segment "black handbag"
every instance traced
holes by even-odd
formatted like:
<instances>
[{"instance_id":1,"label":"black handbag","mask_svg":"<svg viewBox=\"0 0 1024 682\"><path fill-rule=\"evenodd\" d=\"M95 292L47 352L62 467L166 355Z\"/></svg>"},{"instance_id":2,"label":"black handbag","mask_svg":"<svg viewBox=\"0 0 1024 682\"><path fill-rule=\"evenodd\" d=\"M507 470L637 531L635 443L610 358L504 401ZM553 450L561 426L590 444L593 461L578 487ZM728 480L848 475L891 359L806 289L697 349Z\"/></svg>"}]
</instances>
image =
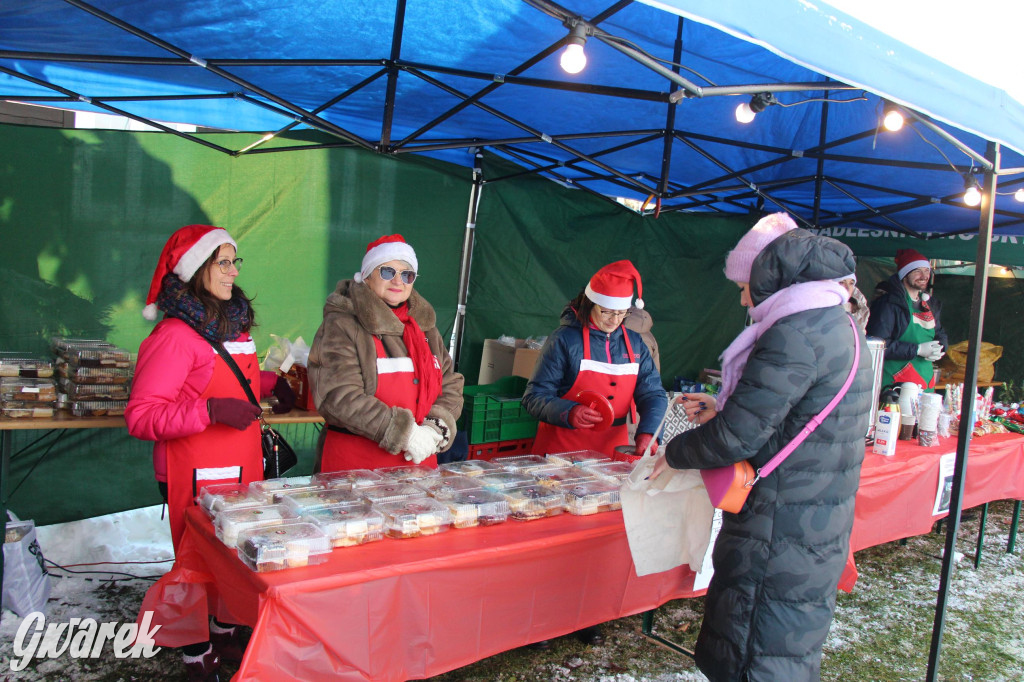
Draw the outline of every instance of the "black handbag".
<instances>
[{"instance_id":1,"label":"black handbag","mask_svg":"<svg viewBox=\"0 0 1024 682\"><path fill-rule=\"evenodd\" d=\"M293 449L281 435L266 422L261 413L259 420L261 427L261 443L264 467L263 475L264 479L279 478L299 462ZM210 342L214 349L226 363L238 380L249 400L259 407L259 402L256 398L248 382L231 356L221 344Z\"/></svg>"}]
</instances>

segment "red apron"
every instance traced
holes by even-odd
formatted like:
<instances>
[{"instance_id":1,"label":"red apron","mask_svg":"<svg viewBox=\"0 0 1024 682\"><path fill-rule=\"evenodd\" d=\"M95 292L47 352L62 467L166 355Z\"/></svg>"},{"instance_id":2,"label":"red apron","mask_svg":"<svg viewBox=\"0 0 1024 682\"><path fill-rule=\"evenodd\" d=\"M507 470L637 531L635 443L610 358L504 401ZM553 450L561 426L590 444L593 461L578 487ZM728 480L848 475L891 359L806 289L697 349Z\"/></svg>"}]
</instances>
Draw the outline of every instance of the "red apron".
<instances>
[{"instance_id":1,"label":"red apron","mask_svg":"<svg viewBox=\"0 0 1024 682\"><path fill-rule=\"evenodd\" d=\"M325 435L319 471L326 472L399 466L407 464L404 457L394 455L383 449L374 441L359 435L329 427ZM391 407L400 407L415 412L417 387L414 381L414 366L410 357L388 357L381 340L375 336L377 377L377 387L374 397ZM437 467L436 455L432 455L421 463L430 467Z\"/></svg>"},{"instance_id":2,"label":"red apron","mask_svg":"<svg viewBox=\"0 0 1024 682\"><path fill-rule=\"evenodd\" d=\"M539 424L533 450L536 454L544 454L591 449L615 458L615 447L629 444L628 428L624 420L630 408L637 381L639 368L625 330L619 327L623 334L628 355L629 363L621 364L602 363L590 359L590 337L589 328L585 326L583 330L583 354L575 382L561 398L571 400L582 390L592 390L608 398L614 410L614 425L605 430L564 428L543 422Z\"/></svg>"},{"instance_id":3,"label":"red apron","mask_svg":"<svg viewBox=\"0 0 1024 682\"><path fill-rule=\"evenodd\" d=\"M194 503L197 495L205 486L226 483L246 483L263 479L263 466L259 422L255 420L244 432L223 424L212 424L199 433L167 441L168 511L173 543L176 550L183 532L185 509ZM249 401L233 372L211 347L208 352L215 354L213 376L199 399L204 401L210 397L231 397ZM223 344L253 387L259 391L259 369L254 342L249 338L245 341L228 342Z\"/></svg>"}]
</instances>

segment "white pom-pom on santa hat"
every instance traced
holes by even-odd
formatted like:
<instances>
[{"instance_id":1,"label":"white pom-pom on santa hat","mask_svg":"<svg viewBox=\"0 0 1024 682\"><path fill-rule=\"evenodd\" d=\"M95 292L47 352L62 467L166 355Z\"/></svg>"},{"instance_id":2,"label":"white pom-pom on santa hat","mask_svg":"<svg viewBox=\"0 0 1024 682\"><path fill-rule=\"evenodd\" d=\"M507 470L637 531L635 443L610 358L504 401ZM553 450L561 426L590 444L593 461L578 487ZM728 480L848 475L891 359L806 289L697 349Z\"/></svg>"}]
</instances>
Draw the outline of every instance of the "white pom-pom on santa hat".
<instances>
[{"instance_id":1,"label":"white pom-pom on santa hat","mask_svg":"<svg viewBox=\"0 0 1024 682\"><path fill-rule=\"evenodd\" d=\"M413 271L418 272L418 263L414 249L406 242L401 234L384 235L368 245L361 264L361 270L353 275L354 281L358 283L366 280L378 266L393 260L398 260L408 263Z\"/></svg>"},{"instance_id":2,"label":"white pom-pom on santa hat","mask_svg":"<svg viewBox=\"0 0 1024 682\"><path fill-rule=\"evenodd\" d=\"M174 232L164 246L155 270L142 314L145 319L156 320L158 313L156 303L164 277L173 272L183 282L189 282L194 274L221 245L229 244L237 248L237 244L223 228L206 225L188 225Z\"/></svg>"},{"instance_id":3,"label":"white pom-pom on santa hat","mask_svg":"<svg viewBox=\"0 0 1024 682\"><path fill-rule=\"evenodd\" d=\"M628 310L632 304L640 310L645 306L642 297L642 282L639 274L634 265L628 260L620 260L605 266L592 276L585 290L587 298L603 308L610 310ZM632 298L634 281L636 286L637 298L634 305Z\"/></svg>"}]
</instances>

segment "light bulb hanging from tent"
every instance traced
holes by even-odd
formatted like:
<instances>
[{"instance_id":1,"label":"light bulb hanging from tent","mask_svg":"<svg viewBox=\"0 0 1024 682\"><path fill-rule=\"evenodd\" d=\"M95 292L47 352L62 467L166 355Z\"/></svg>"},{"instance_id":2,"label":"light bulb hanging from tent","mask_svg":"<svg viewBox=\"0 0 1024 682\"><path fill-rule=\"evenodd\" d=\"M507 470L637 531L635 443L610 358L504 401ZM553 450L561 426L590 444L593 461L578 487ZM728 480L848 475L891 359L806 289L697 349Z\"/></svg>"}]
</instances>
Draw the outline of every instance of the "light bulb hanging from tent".
<instances>
[{"instance_id":1,"label":"light bulb hanging from tent","mask_svg":"<svg viewBox=\"0 0 1024 682\"><path fill-rule=\"evenodd\" d=\"M758 93L753 96L749 102L744 102L737 106L735 112L735 116L737 121L744 124L752 122L757 114L763 111L771 104L776 104L777 101L771 93Z\"/></svg>"},{"instance_id":2,"label":"light bulb hanging from tent","mask_svg":"<svg viewBox=\"0 0 1024 682\"><path fill-rule=\"evenodd\" d=\"M567 45L560 58L561 68L569 74L578 74L586 67L587 59L584 48L587 38L587 26L582 22L578 22L570 27L570 33L567 39Z\"/></svg>"},{"instance_id":3,"label":"light bulb hanging from tent","mask_svg":"<svg viewBox=\"0 0 1024 682\"><path fill-rule=\"evenodd\" d=\"M965 183L964 185L965 189L963 199L965 205L972 207L980 205L982 198L981 190L973 176L969 174L965 174L964 179Z\"/></svg>"},{"instance_id":4,"label":"light bulb hanging from tent","mask_svg":"<svg viewBox=\"0 0 1024 682\"><path fill-rule=\"evenodd\" d=\"M1017 190L1014 194L1014 198L1016 201L1024 203L1024 188Z\"/></svg>"},{"instance_id":5,"label":"light bulb hanging from tent","mask_svg":"<svg viewBox=\"0 0 1024 682\"><path fill-rule=\"evenodd\" d=\"M905 119L900 109L891 103L887 103L884 110L883 126L887 131L895 132L899 130L903 127Z\"/></svg>"}]
</instances>

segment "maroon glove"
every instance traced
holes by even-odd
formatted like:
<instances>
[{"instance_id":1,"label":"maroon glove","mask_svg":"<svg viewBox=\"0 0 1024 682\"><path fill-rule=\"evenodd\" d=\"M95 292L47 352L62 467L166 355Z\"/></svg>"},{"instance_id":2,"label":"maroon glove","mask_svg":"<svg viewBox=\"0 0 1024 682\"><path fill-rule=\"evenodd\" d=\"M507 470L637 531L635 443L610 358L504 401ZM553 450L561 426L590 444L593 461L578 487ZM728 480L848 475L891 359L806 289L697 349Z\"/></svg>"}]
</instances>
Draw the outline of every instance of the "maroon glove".
<instances>
[{"instance_id":1,"label":"maroon glove","mask_svg":"<svg viewBox=\"0 0 1024 682\"><path fill-rule=\"evenodd\" d=\"M598 411L582 404L578 404L570 410L568 421L573 428L580 429L590 429L602 421L602 416Z\"/></svg>"},{"instance_id":2,"label":"maroon glove","mask_svg":"<svg viewBox=\"0 0 1024 682\"><path fill-rule=\"evenodd\" d=\"M279 376L271 393L278 399L277 405L272 407L272 411L276 414L288 413L295 406L296 400L296 395L288 382L283 376Z\"/></svg>"},{"instance_id":3,"label":"maroon glove","mask_svg":"<svg viewBox=\"0 0 1024 682\"><path fill-rule=\"evenodd\" d=\"M207 402L208 412L212 423L219 423L227 425L239 430L245 430L251 423L257 419L262 412L261 408L249 401L235 398L209 398Z\"/></svg>"},{"instance_id":4,"label":"maroon glove","mask_svg":"<svg viewBox=\"0 0 1024 682\"><path fill-rule=\"evenodd\" d=\"M652 444L652 434L640 433L635 436L635 446L634 457L641 457L643 454L649 443L652 453L658 448L658 442L656 439Z\"/></svg>"}]
</instances>

